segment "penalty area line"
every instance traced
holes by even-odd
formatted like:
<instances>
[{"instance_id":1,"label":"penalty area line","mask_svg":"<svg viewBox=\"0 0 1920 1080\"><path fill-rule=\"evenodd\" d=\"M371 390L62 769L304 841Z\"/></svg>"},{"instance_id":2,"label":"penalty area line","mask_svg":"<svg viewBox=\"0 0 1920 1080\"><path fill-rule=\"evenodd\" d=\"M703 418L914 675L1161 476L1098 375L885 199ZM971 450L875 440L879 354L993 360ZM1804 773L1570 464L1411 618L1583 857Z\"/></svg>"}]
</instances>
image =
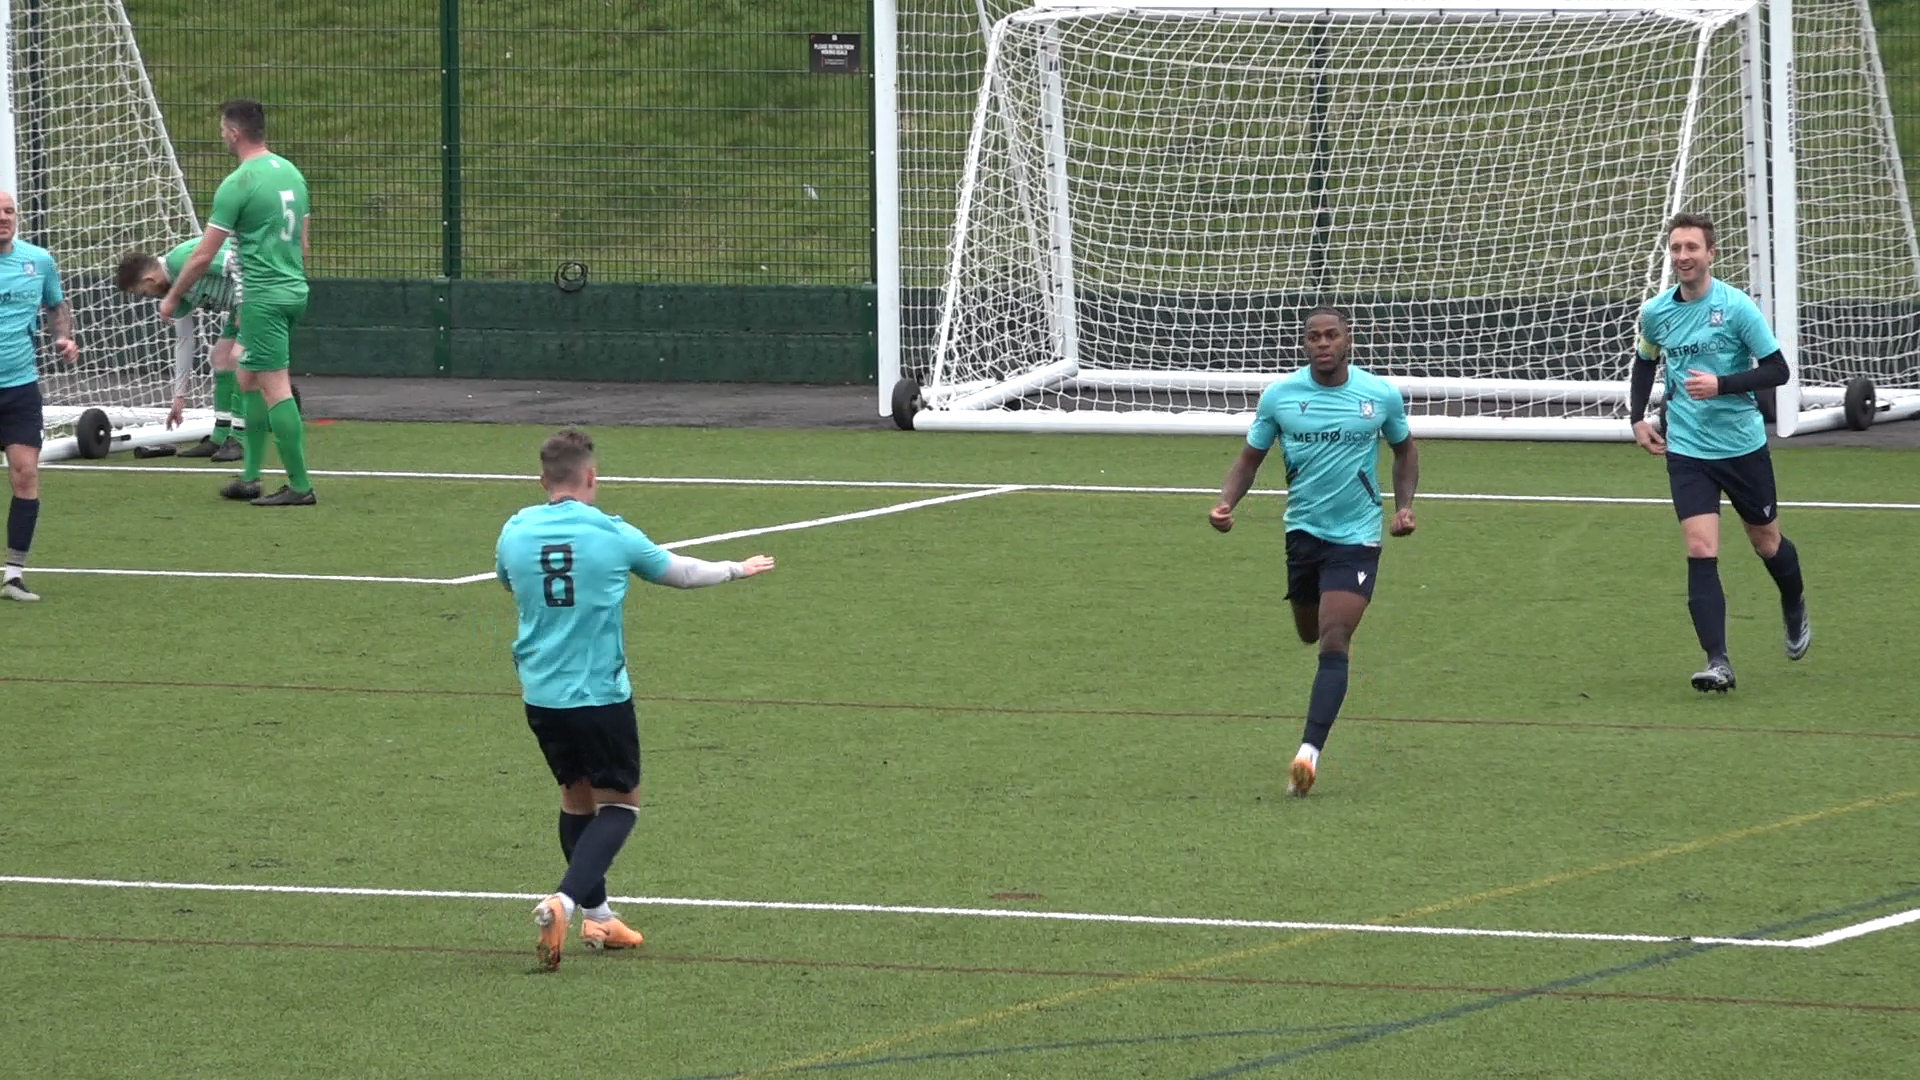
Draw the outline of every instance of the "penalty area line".
<instances>
[{"instance_id":1,"label":"penalty area line","mask_svg":"<svg viewBox=\"0 0 1920 1080\"><path fill-rule=\"evenodd\" d=\"M1083 494L1217 496L1218 487L1026 483L1000 484L967 482L706 477L599 476L600 483L697 487L785 487L790 488L936 490L996 494L1006 490ZM1670 506L1670 498L1661 497L1484 493L1421 492L1419 500L1557 505ZM328 478L537 482L538 476L508 473L476 473L381 470L316 470L310 475ZM1791 509L1834 510L1920 511L1920 502L1868 501L1783 500L1776 505ZM41 465L41 470L92 471L208 476L212 470L177 466L86 465L54 463ZM1285 496L1286 488L1250 490L1249 496Z\"/></svg>"},{"instance_id":2,"label":"penalty area line","mask_svg":"<svg viewBox=\"0 0 1920 1080\"><path fill-rule=\"evenodd\" d=\"M1034 921L1234 929L1337 932L1415 936L1643 944L1685 943L1736 947L1814 949L1920 921L1920 908L1896 913L1812 936L1789 939L1769 939L1697 935L1605 933L1291 920L1267 920L933 906L642 896L614 896L609 902L633 906L730 909L957 918L986 918ZM537 901L545 894L498 891L399 889L371 887L179 882L19 875L0 875L0 884L104 888L134 890L384 898Z\"/></svg>"},{"instance_id":3,"label":"penalty area line","mask_svg":"<svg viewBox=\"0 0 1920 1080\"><path fill-rule=\"evenodd\" d=\"M767 526L736 530L669 542L659 545L664 549L672 551L764 535L808 529L827 525L874 518L939 505L1016 492L1024 489L1017 485L1004 485L996 487L903 502L875 508ZM449 580L445 584L468 584L494 579L492 570Z\"/></svg>"},{"instance_id":4,"label":"penalty area line","mask_svg":"<svg viewBox=\"0 0 1920 1080\"><path fill-rule=\"evenodd\" d=\"M360 575L340 575L263 572L51 567L34 569L35 573L109 576L244 579L455 586L494 580L493 570L449 578ZM1020 485L1002 485L898 503L869 509L766 526L735 530L669 542L659 546L669 551L708 545L721 542L885 516L933 506L994 496L1025 490Z\"/></svg>"}]
</instances>

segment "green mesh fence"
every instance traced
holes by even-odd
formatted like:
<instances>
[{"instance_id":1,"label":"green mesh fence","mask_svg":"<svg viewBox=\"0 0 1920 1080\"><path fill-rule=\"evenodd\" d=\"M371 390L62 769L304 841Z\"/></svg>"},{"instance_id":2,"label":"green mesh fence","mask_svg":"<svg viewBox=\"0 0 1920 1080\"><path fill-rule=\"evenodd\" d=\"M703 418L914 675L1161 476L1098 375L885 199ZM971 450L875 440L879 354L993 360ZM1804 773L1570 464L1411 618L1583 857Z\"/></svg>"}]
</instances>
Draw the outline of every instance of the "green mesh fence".
<instances>
[{"instance_id":1,"label":"green mesh fence","mask_svg":"<svg viewBox=\"0 0 1920 1080\"><path fill-rule=\"evenodd\" d=\"M860 0L304 0L233 0L221 6L168 0L129 0L127 8L193 196L202 213L232 163L218 137L217 104L230 97L256 97L268 107L270 144L303 169L313 193L313 274L318 276L546 279L564 260L587 263L594 281L847 285L871 280L870 142L868 5ZM858 56L813 45L813 35L836 35L822 44L859 44ZM815 70L816 51L852 71Z\"/></svg>"}]
</instances>

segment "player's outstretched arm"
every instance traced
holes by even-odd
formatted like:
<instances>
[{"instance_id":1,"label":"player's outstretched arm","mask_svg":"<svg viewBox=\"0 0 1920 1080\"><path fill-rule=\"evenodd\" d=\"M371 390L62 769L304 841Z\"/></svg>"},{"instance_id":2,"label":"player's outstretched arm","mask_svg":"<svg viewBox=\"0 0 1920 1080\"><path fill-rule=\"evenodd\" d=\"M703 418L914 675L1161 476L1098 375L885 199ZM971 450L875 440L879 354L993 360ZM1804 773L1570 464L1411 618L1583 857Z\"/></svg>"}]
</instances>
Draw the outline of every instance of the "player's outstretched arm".
<instances>
[{"instance_id":1,"label":"player's outstretched arm","mask_svg":"<svg viewBox=\"0 0 1920 1080\"><path fill-rule=\"evenodd\" d=\"M1268 451L1248 445L1243 447L1226 472L1218 502L1209 512L1209 522L1217 531L1228 532L1233 526L1233 510L1251 488L1260 467Z\"/></svg>"},{"instance_id":2,"label":"player's outstretched arm","mask_svg":"<svg viewBox=\"0 0 1920 1080\"><path fill-rule=\"evenodd\" d=\"M1395 510L1389 530L1394 537L1406 536L1414 532L1416 525L1412 506L1419 479L1419 465L1417 448L1413 436L1409 435L1398 444L1390 444L1393 454L1392 475Z\"/></svg>"},{"instance_id":3,"label":"player's outstretched arm","mask_svg":"<svg viewBox=\"0 0 1920 1080\"><path fill-rule=\"evenodd\" d=\"M669 553L666 565L655 574L642 574L645 579L655 584L684 589L706 587L754 576L773 570L776 562L769 556L757 555L741 562L709 561Z\"/></svg>"}]
</instances>

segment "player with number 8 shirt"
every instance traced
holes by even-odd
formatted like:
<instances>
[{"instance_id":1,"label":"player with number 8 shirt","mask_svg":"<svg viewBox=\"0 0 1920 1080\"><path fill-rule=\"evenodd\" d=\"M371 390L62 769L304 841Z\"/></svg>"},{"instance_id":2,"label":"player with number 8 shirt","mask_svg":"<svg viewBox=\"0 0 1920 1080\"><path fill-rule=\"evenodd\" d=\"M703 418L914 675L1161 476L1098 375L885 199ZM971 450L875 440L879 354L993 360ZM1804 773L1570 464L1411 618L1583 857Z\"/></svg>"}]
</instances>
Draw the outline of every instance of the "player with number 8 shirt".
<instances>
[{"instance_id":1,"label":"player with number 8 shirt","mask_svg":"<svg viewBox=\"0 0 1920 1080\"><path fill-rule=\"evenodd\" d=\"M529 725L562 792L558 839L569 866L557 890L534 908L540 964L549 971L558 966L572 915L582 912L581 939L589 948L631 948L642 940L608 909L605 876L636 820L641 758L623 634L623 606L631 574L655 584L685 589L721 584L773 570L775 561L761 554L740 562L712 562L669 553L635 527L594 507L598 483L592 439L577 430L563 430L548 438L541 449L541 481L549 500L519 511L503 527L496 547L496 577L514 595L519 627L512 651Z\"/></svg>"}]
</instances>

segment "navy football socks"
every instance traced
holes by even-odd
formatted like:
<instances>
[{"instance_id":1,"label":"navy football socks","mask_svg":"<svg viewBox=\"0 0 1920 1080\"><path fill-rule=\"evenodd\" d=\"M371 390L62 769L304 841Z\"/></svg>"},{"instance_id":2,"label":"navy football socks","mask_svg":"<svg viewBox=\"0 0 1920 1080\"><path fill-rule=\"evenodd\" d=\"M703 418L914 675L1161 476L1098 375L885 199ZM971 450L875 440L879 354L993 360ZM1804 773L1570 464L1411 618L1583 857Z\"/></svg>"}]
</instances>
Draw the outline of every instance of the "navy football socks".
<instances>
[{"instance_id":1,"label":"navy football socks","mask_svg":"<svg viewBox=\"0 0 1920 1080\"><path fill-rule=\"evenodd\" d=\"M1343 701L1348 686L1349 658L1345 653L1322 652L1319 656L1319 665L1312 687L1303 741L1322 750Z\"/></svg>"}]
</instances>

